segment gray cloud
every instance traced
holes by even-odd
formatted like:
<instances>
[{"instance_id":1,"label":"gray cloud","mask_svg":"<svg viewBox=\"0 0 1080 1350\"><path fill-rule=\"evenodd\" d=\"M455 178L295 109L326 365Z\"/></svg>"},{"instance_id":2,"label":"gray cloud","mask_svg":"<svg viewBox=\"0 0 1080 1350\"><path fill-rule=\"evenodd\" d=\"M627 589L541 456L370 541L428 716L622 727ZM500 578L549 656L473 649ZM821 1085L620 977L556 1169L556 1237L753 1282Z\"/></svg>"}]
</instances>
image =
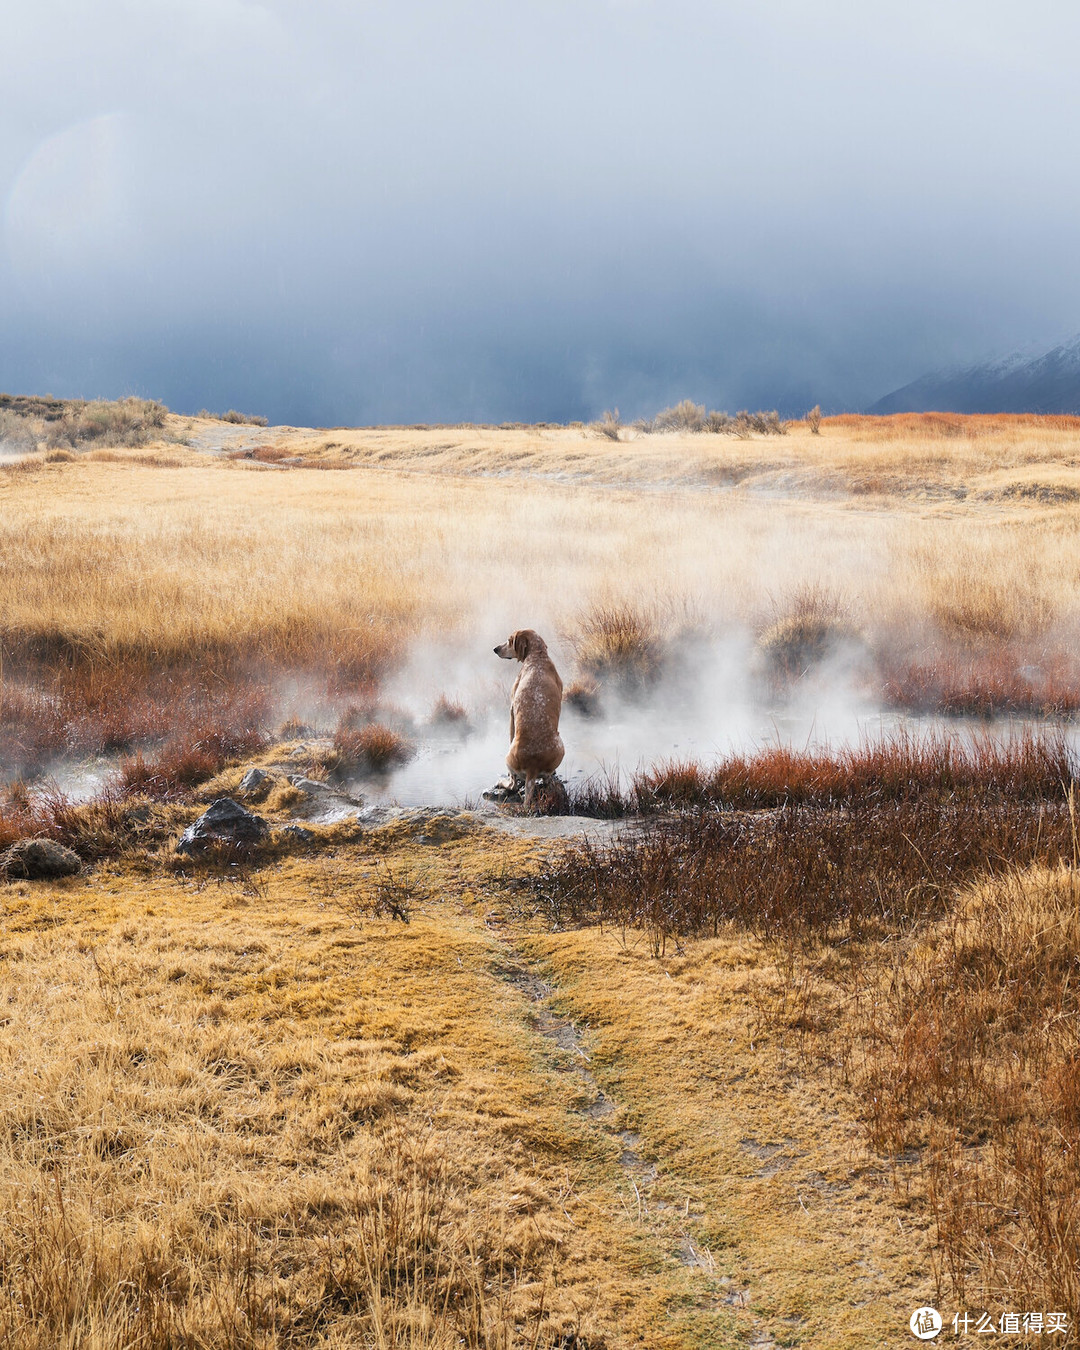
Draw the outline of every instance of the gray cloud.
<instances>
[{"instance_id":1,"label":"gray cloud","mask_svg":"<svg viewBox=\"0 0 1080 1350\"><path fill-rule=\"evenodd\" d=\"M615 403L629 416L686 394L716 406L863 405L929 367L1080 328L1080 280L1071 264L1080 207L1080 182L1067 167L1080 115L1071 57L1080 38L1080 13L1062 3L865 4L800 0L576 0L245 3L240 0L105 0L16 6L3 15L8 59L0 89L0 191L4 205L0 277L0 386L59 393L155 392L179 408L238 404L293 422L588 417Z\"/></svg>"}]
</instances>

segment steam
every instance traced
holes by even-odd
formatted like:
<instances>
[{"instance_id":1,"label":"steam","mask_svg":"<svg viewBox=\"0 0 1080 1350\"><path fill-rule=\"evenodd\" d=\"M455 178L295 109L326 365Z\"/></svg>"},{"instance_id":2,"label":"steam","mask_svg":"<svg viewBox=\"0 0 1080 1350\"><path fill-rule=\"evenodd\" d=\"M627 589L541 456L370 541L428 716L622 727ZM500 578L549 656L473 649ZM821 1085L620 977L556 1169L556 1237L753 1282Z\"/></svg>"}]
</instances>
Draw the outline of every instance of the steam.
<instances>
[{"instance_id":1,"label":"steam","mask_svg":"<svg viewBox=\"0 0 1080 1350\"><path fill-rule=\"evenodd\" d=\"M843 650L795 683L789 695L780 699L765 676L752 634L744 628L707 640L693 640L672 649L655 684L635 694L602 688L599 715L587 717L570 704L564 705L560 726L567 753L558 774L571 786L597 774L616 774L626 780L636 771L664 760L708 760L775 744L823 748L854 744L913 723L912 718L882 709L862 691L859 651ZM478 637L474 645L417 646L405 668L387 687L384 700L416 727L418 754L380 783L360 785L367 798L406 805L475 805L483 792L505 773L510 689L519 667L499 660ZM432 725L430 713L440 695L466 708L469 725ZM553 636L548 646L566 684L574 672L572 654ZM492 640L503 635L493 627Z\"/></svg>"}]
</instances>

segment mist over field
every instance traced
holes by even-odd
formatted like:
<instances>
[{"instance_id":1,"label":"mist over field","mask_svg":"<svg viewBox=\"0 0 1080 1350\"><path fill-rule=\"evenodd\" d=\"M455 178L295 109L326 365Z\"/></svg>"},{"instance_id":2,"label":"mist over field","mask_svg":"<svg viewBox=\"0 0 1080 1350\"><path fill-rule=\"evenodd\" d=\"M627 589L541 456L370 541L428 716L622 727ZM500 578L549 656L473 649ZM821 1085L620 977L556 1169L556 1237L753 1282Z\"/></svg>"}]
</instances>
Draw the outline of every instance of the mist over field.
<instances>
[{"instance_id":1,"label":"mist over field","mask_svg":"<svg viewBox=\"0 0 1080 1350\"><path fill-rule=\"evenodd\" d=\"M1071 259L1080 187L1065 173L1080 100L1070 68L1080 17L1060 3L854 6L593 0L577 4L407 3L391 7L177 0L85 6L54 0L5 15L6 76L0 91L0 389L70 396L155 395L180 411L236 406L293 424L592 418L610 406L633 418L685 396L716 407L861 408L938 365L979 360L1029 341L1050 343L1078 328L1080 286Z\"/></svg>"}]
</instances>

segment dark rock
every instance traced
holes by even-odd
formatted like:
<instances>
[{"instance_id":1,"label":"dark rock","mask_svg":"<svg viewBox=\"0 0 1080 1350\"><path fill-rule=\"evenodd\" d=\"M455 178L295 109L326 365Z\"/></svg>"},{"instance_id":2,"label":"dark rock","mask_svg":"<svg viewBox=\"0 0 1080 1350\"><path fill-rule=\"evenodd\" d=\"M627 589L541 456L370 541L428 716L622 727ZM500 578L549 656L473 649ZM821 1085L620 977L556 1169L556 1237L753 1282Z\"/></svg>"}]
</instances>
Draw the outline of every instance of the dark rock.
<instances>
[{"instance_id":1,"label":"dark rock","mask_svg":"<svg viewBox=\"0 0 1080 1350\"><path fill-rule=\"evenodd\" d=\"M311 845L317 838L313 832L298 824L290 824L281 829L280 834L289 841L305 845Z\"/></svg>"},{"instance_id":2,"label":"dark rock","mask_svg":"<svg viewBox=\"0 0 1080 1350\"><path fill-rule=\"evenodd\" d=\"M82 863L78 855L67 847L48 839L19 840L0 855L0 878L33 880L55 878L77 874L81 869Z\"/></svg>"},{"instance_id":3,"label":"dark rock","mask_svg":"<svg viewBox=\"0 0 1080 1350\"><path fill-rule=\"evenodd\" d=\"M512 802L522 802L524 793L525 781L525 776L511 772L491 788L482 793L482 799L499 803Z\"/></svg>"},{"instance_id":4,"label":"dark rock","mask_svg":"<svg viewBox=\"0 0 1080 1350\"><path fill-rule=\"evenodd\" d=\"M265 838L268 832L267 822L230 798L222 798L215 801L202 816L185 830L177 842L176 849L178 853L197 854L214 844L251 845Z\"/></svg>"}]
</instances>

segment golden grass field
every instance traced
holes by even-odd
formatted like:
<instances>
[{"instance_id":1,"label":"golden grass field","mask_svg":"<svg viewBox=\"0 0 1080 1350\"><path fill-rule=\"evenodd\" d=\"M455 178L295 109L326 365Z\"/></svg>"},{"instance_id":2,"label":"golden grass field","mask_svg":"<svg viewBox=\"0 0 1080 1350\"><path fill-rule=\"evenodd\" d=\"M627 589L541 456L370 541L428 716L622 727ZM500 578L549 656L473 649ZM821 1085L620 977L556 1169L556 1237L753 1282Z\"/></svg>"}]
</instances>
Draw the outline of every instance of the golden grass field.
<instances>
[{"instance_id":1,"label":"golden grass field","mask_svg":"<svg viewBox=\"0 0 1080 1350\"><path fill-rule=\"evenodd\" d=\"M647 924L586 906L573 922L544 901L546 878L566 863L566 843L505 835L458 811L384 826L315 826L315 844L192 863L173 852L175 833L253 764L281 761L288 717L383 717L383 691L418 662L431 674L527 625L551 634L567 682L609 686L637 660L644 681L701 642L743 633L779 694L841 648L847 673L885 707L1068 716L1080 705L1080 424L1069 418L840 418L770 437L624 433L617 442L584 428L261 429L170 416L148 444L44 449L0 466L0 844L41 831L73 842L88 866L65 882L0 881L0 1346L2 1350L347 1347L871 1347L907 1344L913 1308L1076 1311L1080 1210L1075 899L1065 782L1026 794L1030 867L986 849L987 865L951 873L918 835L930 872L904 916L828 916L809 932L720 913L707 931L672 910L659 943ZM41 802L32 784L59 757L102 752L155 760L96 807ZM276 825L293 818L287 792L261 808ZM780 800L796 767L770 768ZM846 809L809 805L841 831Z\"/></svg>"}]
</instances>

